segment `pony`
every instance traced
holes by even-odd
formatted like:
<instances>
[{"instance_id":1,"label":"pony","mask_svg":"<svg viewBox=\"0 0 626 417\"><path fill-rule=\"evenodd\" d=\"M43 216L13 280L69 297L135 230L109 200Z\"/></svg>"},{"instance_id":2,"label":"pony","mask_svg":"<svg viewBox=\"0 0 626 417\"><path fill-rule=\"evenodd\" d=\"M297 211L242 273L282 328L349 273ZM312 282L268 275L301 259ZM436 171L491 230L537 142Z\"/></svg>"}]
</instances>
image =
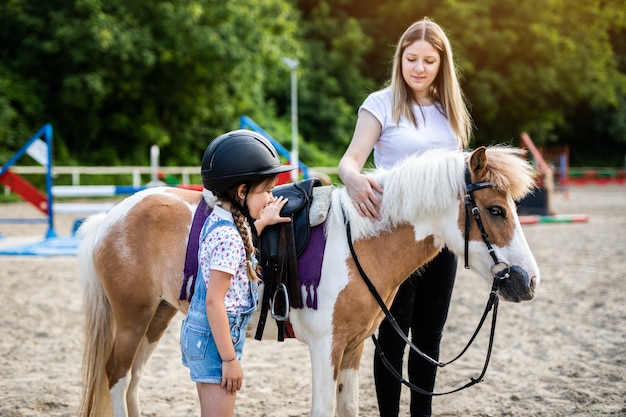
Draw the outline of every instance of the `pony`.
<instances>
[{"instance_id":1,"label":"pony","mask_svg":"<svg viewBox=\"0 0 626 417\"><path fill-rule=\"evenodd\" d=\"M358 215L344 186L331 186L330 204L324 226L326 243L323 250L316 308L291 308L289 318L296 338L308 345L312 367L312 416L356 416L358 412L358 372L365 339L374 333L385 316L358 271L366 273L387 307L391 304L399 286L410 274L431 260L445 246L462 257L478 275L491 279L497 274L507 273L508 278L498 281L497 296L501 299L516 302L533 299L540 282L539 269L525 238L516 210L516 202L534 189L533 169L521 150L504 146L489 146L469 152L435 150L409 157L390 170L374 169L369 172L384 188L380 221L371 221ZM81 416L140 417L138 387L145 364L175 314L188 311L188 302L180 297L186 253L193 216L203 196L203 192L169 187L155 187L129 196L105 214L92 215L80 228L81 241L78 256L83 289L84 319ZM481 221L467 223L466 216L476 217L477 212Z\"/></svg>"}]
</instances>

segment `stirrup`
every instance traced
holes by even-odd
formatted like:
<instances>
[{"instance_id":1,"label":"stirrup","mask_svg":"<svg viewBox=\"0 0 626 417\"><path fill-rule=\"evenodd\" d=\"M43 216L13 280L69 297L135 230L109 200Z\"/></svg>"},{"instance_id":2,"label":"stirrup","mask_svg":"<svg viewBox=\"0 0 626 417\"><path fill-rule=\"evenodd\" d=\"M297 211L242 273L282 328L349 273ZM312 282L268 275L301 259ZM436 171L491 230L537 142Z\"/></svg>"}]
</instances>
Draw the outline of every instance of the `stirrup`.
<instances>
[{"instance_id":1,"label":"stirrup","mask_svg":"<svg viewBox=\"0 0 626 417\"><path fill-rule=\"evenodd\" d=\"M270 301L271 317L277 321L286 321L289 316L289 297L287 288L284 283L280 283L275 290L274 295ZM276 313L274 308L276 297L282 295L284 298L285 313L283 314Z\"/></svg>"}]
</instances>

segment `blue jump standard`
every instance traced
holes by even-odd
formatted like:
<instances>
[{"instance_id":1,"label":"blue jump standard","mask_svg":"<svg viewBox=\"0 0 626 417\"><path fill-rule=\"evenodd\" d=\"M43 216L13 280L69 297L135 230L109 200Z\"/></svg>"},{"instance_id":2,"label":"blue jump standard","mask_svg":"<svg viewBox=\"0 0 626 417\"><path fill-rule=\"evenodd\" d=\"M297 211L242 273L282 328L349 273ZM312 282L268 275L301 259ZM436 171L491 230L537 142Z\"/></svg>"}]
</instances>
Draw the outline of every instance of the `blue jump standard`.
<instances>
[{"instance_id":1,"label":"blue jump standard","mask_svg":"<svg viewBox=\"0 0 626 417\"><path fill-rule=\"evenodd\" d=\"M81 239L75 236L69 236L67 237L54 237L35 242L23 244L12 247L8 247L0 248L0 255L33 256L76 256L79 243ZM3 240L8 238L5 236Z\"/></svg>"}]
</instances>

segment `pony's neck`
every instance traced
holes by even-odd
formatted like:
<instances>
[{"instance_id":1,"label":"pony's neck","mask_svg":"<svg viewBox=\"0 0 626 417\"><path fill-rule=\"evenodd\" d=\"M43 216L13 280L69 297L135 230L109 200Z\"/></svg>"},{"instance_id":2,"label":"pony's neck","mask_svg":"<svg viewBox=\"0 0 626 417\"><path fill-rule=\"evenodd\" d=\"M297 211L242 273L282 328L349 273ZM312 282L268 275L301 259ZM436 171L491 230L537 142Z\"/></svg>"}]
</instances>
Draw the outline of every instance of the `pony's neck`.
<instances>
[{"instance_id":1,"label":"pony's neck","mask_svg":"<svg viewBox=\"0 0 626 417\"><path fill-rule=\"evenodd\" d=\"M413 272L436 256L440 249L435 243L436 239L432 235L418 241L415 236L415 231L411 225L403 225L381 233L377 236L362 239L354 242L354 248L363 269L375 286L383 299L392 297L400 284ZM359 273L351 257L349 261L350 267L357 277Z\"/></svg>"}]
</instances>

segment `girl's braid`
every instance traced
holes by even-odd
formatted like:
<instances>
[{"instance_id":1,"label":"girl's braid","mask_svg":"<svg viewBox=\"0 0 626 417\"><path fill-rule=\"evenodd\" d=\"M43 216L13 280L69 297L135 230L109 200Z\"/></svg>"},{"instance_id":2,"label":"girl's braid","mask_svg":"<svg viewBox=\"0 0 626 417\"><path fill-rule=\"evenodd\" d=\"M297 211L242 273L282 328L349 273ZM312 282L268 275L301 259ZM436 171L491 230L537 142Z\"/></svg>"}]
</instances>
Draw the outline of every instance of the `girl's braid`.
<instances>
[{"instance_id":1,"label":"girl's braid","mask_svg":"<svg viewBox=\"0 0 626 417\"><path fill-rule=\"evenodd\" d=\"M251 259L252 255L256 253L256 251L252 243L252 239L246 217L236 207L232 207L231 209L234 221L244 243L246 251L247 267L248 276L251 281L256 281L260 280L259 276L252 264Z\"/></svg>"}]
</instances>

